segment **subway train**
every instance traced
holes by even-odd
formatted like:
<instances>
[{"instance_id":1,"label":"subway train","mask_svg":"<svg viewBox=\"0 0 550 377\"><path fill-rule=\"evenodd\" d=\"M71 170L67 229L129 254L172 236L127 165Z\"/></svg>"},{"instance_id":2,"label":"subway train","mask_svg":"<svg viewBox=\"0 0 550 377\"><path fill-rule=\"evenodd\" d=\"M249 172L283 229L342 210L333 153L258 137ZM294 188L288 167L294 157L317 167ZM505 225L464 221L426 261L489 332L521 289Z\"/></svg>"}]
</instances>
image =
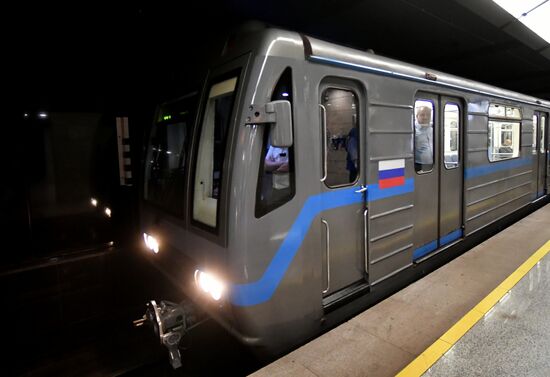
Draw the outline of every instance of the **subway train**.
<instances>
[{"instance_id":1,"label":"subway train","mask_svg":"<svg viewBox=\"0 0 550 377\"><path fill-rule=\"evenodd\" d=\"M309 37L296 32L267 28L237 34L228 42L219 60L213 64L200 91L159 107L144 158L144 176L140 204L140 225L144 241L143 254L190 299L184 303L150 301L143 322L151 322L162 344L167 345L173 367L181 365L178 343L198 322L204 312L259 355L279 356L347 319L446 262L511 221L546 202L549 187L548 136L549 101L544 100Z\"/></svg>"}]
</instances>

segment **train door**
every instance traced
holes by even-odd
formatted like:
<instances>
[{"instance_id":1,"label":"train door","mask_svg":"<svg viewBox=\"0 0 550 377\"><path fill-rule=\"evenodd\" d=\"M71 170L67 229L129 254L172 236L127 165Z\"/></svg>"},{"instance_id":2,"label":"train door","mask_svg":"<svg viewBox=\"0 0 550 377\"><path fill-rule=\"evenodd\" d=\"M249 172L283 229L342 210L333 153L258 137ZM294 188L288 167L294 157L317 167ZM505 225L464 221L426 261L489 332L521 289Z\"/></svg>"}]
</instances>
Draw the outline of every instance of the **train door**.
<instances>
[{"instance_id":1,"label":"train door","mask_svg":"<svg viewBox=\"0 0 550 377\"><path fill-rule=\"evenodd\" d=\"M534 136L537 140L533 144L534 149L532 153L536 156L537 174L537 199L545 194L547 169L547 146L546 142L547 126L547 113L535 112L533 119Z\"/></svg>"},{"instance_id":2,"label":"train door","mask_svg":"<svg viewBox=\"0 0 550 377\"><path fill-rule=\"evenodd\" d=\"M365 105L361 90L355 83L346 80L330 79L322 82L319 93L319 102L322 138L322 169L320 183L320 203L322 210L320 217L321 234L323 235L322 261L324 278L322 290L325 306L341 297L346 295L347 289L365 283L364 241L365 237L365 196L365 174L361 170L361 155L366 152L361 147L366 144L360 140L365 137L360 125L364 118L360 111Z\"/></svg>"},{"instance_id":3,"label":"train door","mask_svg":"<svg viewBox=\"0 0 550 377\"><path fill-rule=\"evenodd\" d=\"M548 132L550 127L549 122L550 124L550 121L548 113L542 113L541 118L541 123L545 128L546 132L546 161L545 159L546 167L546 178L545 176L546 184L546 193L550 193L550 160L549 162L550 156L550 136L548 136Z\"/></svg>"},{"instance_id":4,"label":"train door","mask_svg":"<svg viewBox=\"0 0 550 377\"><path fill-rule=\"evenodd\" d=\"M463 171L461 158L462 154L462 108L461 101L455 98L447 97L424 93L417 96L414 109L414 121L415 197L415 226L414 231L415 249L413 255L413 260L418 260L428 255L437 249L450 243L462 236L462 209Z\"/></svg>"}]
</instances>

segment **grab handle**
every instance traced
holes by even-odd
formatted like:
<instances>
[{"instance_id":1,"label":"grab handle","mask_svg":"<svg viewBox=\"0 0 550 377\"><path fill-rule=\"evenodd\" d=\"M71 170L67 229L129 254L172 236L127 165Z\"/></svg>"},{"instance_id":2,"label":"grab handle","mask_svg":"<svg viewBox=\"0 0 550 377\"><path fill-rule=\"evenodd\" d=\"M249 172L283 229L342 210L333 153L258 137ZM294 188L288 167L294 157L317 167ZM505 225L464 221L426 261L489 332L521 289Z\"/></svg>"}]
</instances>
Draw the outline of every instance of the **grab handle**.
<instances>
[{"instance_id":1,"label":"grab handle","mask_svg":"<svg viewBox=\"0 0 550 377\"><path fill-rule=\"evenodd\" d=\"M327 276L327 285L326 289L322 291L323 295L329 291L330 287L330 234L329 225L327 221L323 219L321 220L324 225L325 225L326 231L326 254Z\"/></svg>"},{"instance_id":2,"label":"grab handle","mask_svg":"<svg viewBox=\"0 0 550 377\"><path fill-rule=\"evenodd\" d=\"M326 132L326 107L321 104L319 104L322 114L321 118L322 122L321 126L322 128L322 145L321 145L323 165L322 168L322 177L319 181L323 182L326 180L327 176L327 162L326 143L327 139Z\"/></svg>"}]
</instances>

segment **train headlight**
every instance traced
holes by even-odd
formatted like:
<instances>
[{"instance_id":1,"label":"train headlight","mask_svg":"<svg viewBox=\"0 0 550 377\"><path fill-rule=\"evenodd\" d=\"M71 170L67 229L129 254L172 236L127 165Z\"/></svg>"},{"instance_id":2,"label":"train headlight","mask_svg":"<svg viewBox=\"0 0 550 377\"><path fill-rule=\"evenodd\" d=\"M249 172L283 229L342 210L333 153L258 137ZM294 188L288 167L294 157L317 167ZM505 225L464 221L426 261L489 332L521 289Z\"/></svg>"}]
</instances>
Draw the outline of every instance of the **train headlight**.
<instances>
[{"instance_id":1,"label":"train headlight","mask_svg":"<svg viewBox=\"0 0 550 377\"><path fill-rule=\"evenodd\" d=\"M197 270L195 272L195 281L199 288L206 293L209 293L214 300L218 301L222 296L225 290L225 284L219 279L215 276L209 273Z\"/></svg>"},{"instance_id":2,"label":"train headlight","mask_svg":"<svg viewBox=\"0 0 550 377\"><path fill-rule=\"evenodd\" d=\"M109 207L105 207L104 212L106 216L110 218L112 216L112 212L110 208Z\"/></svg>"},{"instance_id":3,"label":"train headlight","mask_svg":"<svg viewBox=\"0 0 550 377\"><path fill-rule=\"evenodd\" d=\"M90 202L93 207L97 207L98 203L97 199L93 198L92 199L91 197Z\"/></svg>"},{"instance_id":4,"label":"train headlight","mask_svg":"<svg viewBox=\"0 0 550 377\"><path fill-rule=\"evenodd\" d=\"M159 244L158 240L154 237L145 233L143 233L143 236L146 247L155 253L155 254L159 252Z\"/></svg>"}]
</instances>

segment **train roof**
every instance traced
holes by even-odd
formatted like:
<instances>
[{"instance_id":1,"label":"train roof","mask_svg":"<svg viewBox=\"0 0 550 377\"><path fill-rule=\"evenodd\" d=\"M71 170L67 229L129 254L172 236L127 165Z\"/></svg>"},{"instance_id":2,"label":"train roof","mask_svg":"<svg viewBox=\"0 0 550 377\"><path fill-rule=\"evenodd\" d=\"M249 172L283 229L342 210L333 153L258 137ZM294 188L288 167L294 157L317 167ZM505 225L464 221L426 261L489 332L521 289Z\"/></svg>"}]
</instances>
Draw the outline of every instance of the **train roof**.
<instances>
[{"instance_id":1,"label":"train roof","mask_svg":"<svg viewBox=\"0 0 550 377\"><path fill-rule=\"evenodd\" d=\"M512 100L544 107L550 107L549 101L464 78L384 57L368 52L350 48L306 36L303 36L306 59L320 63L345 67L351 69L375 73L408 80L428 83L436 85L494 97L504 99Z\"/></svg>"},{"instance_id":2,"label":"train roof","mask_svg":"<svg viewBox=\"0 0 550 377\"><path fill-rule=\"evenodd\" d=\"M283 56L301 59L305 56L306 60L317 63L338 66L350 69L372 73L440 86L505 100L510 100L542 107L550 108L550 101L523 94L483 83L393 59L385 57L369 52L347 47L294 32L276 28L265 28L258 34L258 30L248 30L248 37L252 37L241 47L245 49L261 46L258 54L268 56Z\"/></svg>"}]
</instances>

